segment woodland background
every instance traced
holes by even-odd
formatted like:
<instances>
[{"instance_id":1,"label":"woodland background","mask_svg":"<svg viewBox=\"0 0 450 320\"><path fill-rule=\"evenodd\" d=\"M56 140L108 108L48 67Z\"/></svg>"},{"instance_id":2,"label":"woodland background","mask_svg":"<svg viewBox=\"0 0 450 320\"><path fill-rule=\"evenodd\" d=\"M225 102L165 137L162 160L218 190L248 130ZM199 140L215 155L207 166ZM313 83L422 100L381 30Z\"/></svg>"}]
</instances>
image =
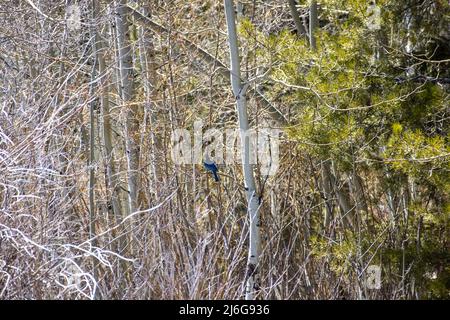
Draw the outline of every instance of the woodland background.
<instances>
[{"instance_id":1,"label":"woodland background","mask_svg":"<svg viewBox=\"0 0 450 320\"><path fill-rule=\"evenodd\" d=\"M249 229L246 198L241 165L219 165L222 180L216 184L200 165L174 165L170 156L172 130L191 127L200 118L210 128L237 128L237 116L229 76L229 46L223 1L140 1L0 0L0 299L240 299L244 297ZM247 96L250 127L281 127L280 167L275 176L264 177L254 168L256 186L260 199L261 252L258 268L260 281L255 299L450 299L449 196L450 184L449 167L450 6L447 0L375 1L381 15L379 28L369 28L369 0L326 0L320 1L253 0L235 1L242 79L252 79ZM365 272L370 264L382 267L381 289L367 289ZM80 25L73 19L79 7Z\"/></svg>"}]
</instances>

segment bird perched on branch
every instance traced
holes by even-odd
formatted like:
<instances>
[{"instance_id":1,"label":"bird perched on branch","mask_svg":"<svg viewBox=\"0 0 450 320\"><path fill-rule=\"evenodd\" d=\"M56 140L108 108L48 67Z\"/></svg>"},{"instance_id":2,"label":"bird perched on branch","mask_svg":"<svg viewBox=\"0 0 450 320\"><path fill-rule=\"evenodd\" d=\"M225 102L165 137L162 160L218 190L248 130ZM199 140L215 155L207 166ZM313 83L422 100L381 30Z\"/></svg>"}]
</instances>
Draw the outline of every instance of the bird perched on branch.
<instances>
[{"instance_id":1,"label":"bird perched on branch","mask_svg":"<svg viewBox=\"0 0 450 320\"><path fill-rule=\"evenodd\" d=\"M205 169L209 171L213 174L215 181L218 182L218 180L219 182L218 169L215 163L211 160L207 154L206 154L204 158L203 164Z\"/></svg>"}]
</instances>

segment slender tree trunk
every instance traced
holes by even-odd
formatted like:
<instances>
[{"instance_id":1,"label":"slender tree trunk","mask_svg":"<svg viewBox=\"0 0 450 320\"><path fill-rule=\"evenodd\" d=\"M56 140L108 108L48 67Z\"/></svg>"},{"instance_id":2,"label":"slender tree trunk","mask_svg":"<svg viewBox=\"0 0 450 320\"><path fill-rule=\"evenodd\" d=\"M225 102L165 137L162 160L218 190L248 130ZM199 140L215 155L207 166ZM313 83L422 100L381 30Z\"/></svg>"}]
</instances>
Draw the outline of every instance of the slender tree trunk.
<instances>
[{"instance_id":1,"label":"slender tree trunk","mask_svg":"<svg viewBox=\"0 0 450 320\"><path fill-rule=\"evenodd\" d=\"M97 101L93 100L90 104L89 109L89 122L90 126L89 135L89 158L88 162L89 172L89 237L93 246L97 246L96 235L96 230L95 225L96 221L95 208L95 146L95 109ZM94 258L93 261L93 277L97 280L97 264ZM95 66L92 72L92 80L96 79L95 78ZM93 93L95 84L91 84L91 93Z\"/></svg>"},{"instance_id":2,"label":"slender tree trunk","mask_svg":"<svg viewBox=\"0 0 450 320\"><path fill-rule=\"evenodd\" d=\"M130 212L134 212L138 210L139 206L138 198L140 186L140 148L139 144L140 140L140 136L139 127L142 114L142 107L138 104L133 102L135 92L134 75L132 55L132 50L130 40L130 27L128 11L125 0L121 0L117 5L116 10L116 23L118 51L120 63L120 82L122 89L122 93L121 100L127 110L126 115L126 150L128 170L128 187L130 207Z\"/></svg>"},{"instance_id":3,"label":"slender tree trunk","mask_svg":"<svg viewBox=\"0 0 450 320\"><path fill-rule=\"evenodd\" d=\"M231 75L228 69L221 61L187 39L178 34L174 40L183 45L183 48L189 50L191 53L196 54L206 62L214 65L218 73L225 78L230 79ZM249 86L248 91L264 108L268 115L281 124L287 124L287 120L282 112L275 107L272 103L267 100L262 92L258 88L254 89ZM144 24L155 32L162 35L169 35L169 30L163 27L132 8L128 7L133 17L138 22Z\"/></svg>"},{"instance_id":4,"label":"slender tree trunk","mask_svg":"<svg viewBox=\"0 0 450 320\"><path fill-rule=\"evenodd\" d=\"M369 209L367 204L366 197L364 190L363 181L359 174L355 171L357 170L355 168L354 170L351 174L351 182L354 195L354 197L356 204L356 209L358 213L361 213L368 214Z\"/></svg>"},{"instance_id":5,"label":"slender tree trunk","mask_svg":"<svg viewBox=\"0 0 450 320\"><path fill-rule=\"evenodd\" d=\"M323 161L320 166L321 179L323 192L325 200L325 207L326 211L325 212L324 225L325 231L329 229L331 222L333 218L333 213L332 190L332 186L331 175L329 172L329 167ZM325 160L328 161L330 160Z\"/></svg>"},{"instance_id":6,"label":"slender tree trunk","mask_svg":"<svg viewBox=\"0 0 450 320\"><path fill-rule=\"evenodd\" d=\"M300 36L301 35L305 35L306 34L306 30L302 22L297 10L296 5L296 1L294 0L288 0L289 6L290 11L295 24L297 30L297 34Z\"/></svg>"},{"instance_id":7,"label":"slender tree trunk","mask_svg":"<svg viewBox=\"0 0 450 320\"><path fill-rule=\"evenodd\" d=\"M142 78L145 96L146 105L145 112L148 115L144 118L148 119L150 130L150 142L151 146L149 171L150 179L150 190L156 201L159 199L157 183L158 179L157 175L156 160L155 151L156 153L156 138L154 132L154 128L156 120L155 117L156 112L153 109L152 101L154 100L154 93L157 81L157 77L156 68L154 46L152 37L149 31L145 29L142 25L139 29L139 57L142 70ZM148 4L144 4L143 7L142 14L146 17L151 18L151 12Z\"/></svg>"},{"instance_id":8,"label":"slender tree trunk","mask_svg":"<svg viewBox=\"0 0 450 320\"><path fill-rule=\"evenodd\" d=\"M309 26L309 33L310 45L313 50L317 50L316 39L314 33L318 26L318 16L317 1L315 0L311 0L310 5Z\"/></svg>"},{"instance_id":9,"label":"slender tree trunk","mask_svg":"<svg viewBox=\"0 0 450 320\"><path fill-rule=\"evenodd\" d=\"M95 37L96 51L96 55L99 71L100 97L100 101L102 117L102 130L103 142L105 153L106 171L107 181L106 185L110 190L109 195L115 222L116 224L120 223L126 213L122 209L122 202L127 203L127 195L125 195L118 178L113 151L113 140L109 100L109 94L110 88L109 79L106 74L106 65L105 60L106 48L105 43L102 37L102 32L100 27L98 27ZM118 246L122 249L123 245Z\"/></svg>"},{"instance_id":10,"label":"slender tree trunk","mask_svg":"<svg viewBox=\"0 0 450 320\"><path fill-rule=\"evenodd\" d=\"M352 226L353 222L352 217L354 210L353 206L351 204L350 198L347 190L343 189L345 187L340 185L339 180L332 172L332 164L331 160L325 160L322 167L324 178L325 176L325 181L329 181L331 184L332 189L331 189L336 196L340 208L342 213L342 219L345 226Z\"/></svg>"},{"instance_id":11,"label":"slender tree trunk","mask_svg":"<svg viewBox=\"0 0 450 320\"><path fill-rule=\"evenodd\" d=\"M245 296L246 300L251 300L255 299L256 294L259 289L259 272L258 268L261 242L260 237L259 197L256 191L256 186L252 167L250 163L251 146L249 141L246 137L249 127L245 89L241 82L240 71L240 66L237 36L235 22L235 14L233 0L224 0L230 51L231 73L231 78L232 90L236 101L241 138L242 154L242 163L248 206L247 211L249 216L250 226L249 252L248 257L246 281L246 289Z\"/></svg>"}]
</instances>

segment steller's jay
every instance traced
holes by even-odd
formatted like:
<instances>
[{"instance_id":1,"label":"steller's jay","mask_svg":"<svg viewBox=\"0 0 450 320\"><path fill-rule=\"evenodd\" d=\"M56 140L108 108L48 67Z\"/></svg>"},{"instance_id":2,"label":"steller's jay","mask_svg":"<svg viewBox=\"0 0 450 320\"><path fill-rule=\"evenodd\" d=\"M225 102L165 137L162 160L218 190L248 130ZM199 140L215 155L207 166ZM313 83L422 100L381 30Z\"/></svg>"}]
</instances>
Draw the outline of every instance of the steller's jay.
<instances>
[{"instance_id":1,"label":"steller's jay","mask_svg":"<svg viewBox=\"0 0 450 320\"><path fill-rule=\"evenodd\" d=\"M204 160L203 163L205 169L211 172L214 176L215 181L217 182L219 181L219 177L217 173L218 171L218 169L214 161L210 160L208 156L206 155Z\"/></svg>"}]
</instances>

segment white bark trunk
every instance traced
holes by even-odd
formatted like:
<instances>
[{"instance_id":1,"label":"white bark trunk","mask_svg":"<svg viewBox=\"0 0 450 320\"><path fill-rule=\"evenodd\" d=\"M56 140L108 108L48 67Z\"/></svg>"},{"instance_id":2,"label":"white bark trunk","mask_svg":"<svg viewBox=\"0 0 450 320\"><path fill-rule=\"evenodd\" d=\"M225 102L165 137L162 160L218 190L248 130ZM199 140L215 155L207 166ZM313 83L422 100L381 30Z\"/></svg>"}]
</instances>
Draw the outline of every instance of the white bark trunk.
<instances>
[{"instance_id":1,"label":"white bark trunk","mask_svg":"<svg viewBox=\"0 0 450 320\"><path fill-rule=\"evenodd\" d=\"M101 30L97 29L96 36L96 56L98 65L100 81L100 99L102 119L102 128L103 142L105 150L105 158L107 173L107 184L111 191L111 203L115 219L115 223L119 223L125 214L122 210L121 202L128 199L123 194L122 189L120 185L120 181L117 176L113 151L113 147L112 129L110 121L109 92L110 90L109 79L106 75L106 66L105 59L106 47L103 39Z\"/></svg>"},{"instance_id":2,"label":"white bark trunk","mask_svg":"<svg viewBox=\"0 0 450 320\"><path fill-rule=\"evenodd\" d=\"M288 0L290 11L293 19L296 26L297 32L298 35L302 35L306 34L306 30L301 20L296 7L296 1L294 0Z\"/></svg>"},{"instance_id":3,"label":"white bark trunk","mask_svg":"<svg viewBox=\"0 0 450 320\"><path fill-rule=\"evenodd\" d=\"M154 98L154 93L157 82L157 77L153 39L150 32L146 31L144 27L141 26L139 30L139 57L142 70L142 79L144 87L146 106L145 111L148 115L146 118L149 122L151 132L150 133L150 140L151 146L149 171L150 179L150 189L155 201L158 201L159 196L157 178L156 158L155 154L156 150L156 140L154 132L155 117L156 113L152 108L154 106L152 102ZM142 14L146 17L151 18L150 5L148 4L143 5Z\"/></svg>"},{"instance_id":4,"label":"white bark trunk","mask_svg":"<svg viewBox=\"0 0 450 320\"><path fill-rule=\"evenodd\" d=\"M247 210L249 217L249 230L249 250L247 266L246 285L245 300L253 300L259 288L259 273L258 268L261 242L260 237L259 196L256 194L256 188L252 165L250 163L251 145L249 139L245 139L246 133L249 128L245 90L241 82L240 71L240 66L237 36L235 22L235 14L233 0L224 0L225 11L226 15L230 52L231 74L231 81L233 93L236 100L241 138L242 156L242 163L248 206Z\"/></svg>"}]
</instances>

